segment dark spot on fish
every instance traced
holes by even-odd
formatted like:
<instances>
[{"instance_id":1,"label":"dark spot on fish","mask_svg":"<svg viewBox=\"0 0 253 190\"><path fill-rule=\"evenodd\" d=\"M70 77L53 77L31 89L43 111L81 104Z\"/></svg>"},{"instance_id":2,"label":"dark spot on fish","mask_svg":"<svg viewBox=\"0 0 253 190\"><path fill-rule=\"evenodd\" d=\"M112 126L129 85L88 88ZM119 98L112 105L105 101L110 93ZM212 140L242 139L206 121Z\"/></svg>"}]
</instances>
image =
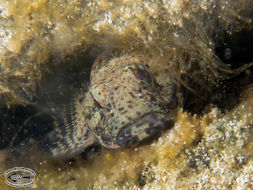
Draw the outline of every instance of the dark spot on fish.
<instances>
[{"instance_id":1,"label":"dark spot on fish","mask_svg":"<svg viewBox=\"0 0 253 190\"><path fill-rule=\"evenodd\" d=\"M84 99L84 97L82 97L79 99L79 103L82 103Z\"/></svg>"},{"instance_id":2,"label":"dark spot on fish","mask_svg":"<svg viewBox=\"0 0 253 190\"><path fill-rule=\"evenodd\" d=\"M124 109L125 108L122 107L118 108L118 111L123 111Z\"/></svg>"},{"instance_id":3,"label":"dark spot on fish","mask_svg":"<svg viewBox=\"0 0 253 190\"><path fill-rule=\"evenodd\" d=\"M84 134L85 139L88 139L90 134L90 130L89 129L85 131L87 132Z\"/></svg>"},{"instance_id":4,"label":"dark spot on fish","mask_svg":"<svg viewBox=\"0 0 253 190\"><path fill-rule=\"evenodd\" d=\"M136 136L131 137L125 138L119 141L117 139L116 144L119 145L121 147L123 147L136 144L139 142L139 138Z\"/></svg>"},{"instance_id":5,"label":"dark spot on fish","mask_svg":"<svg viewBox=\"0 0 253 190\"><path fill-rule=\"evenodd\" d=\"M128 108L131 109L134 107L130 104L128 104Z\"/></svg>"},{"instance_id":6,"label":"dark spot on fish","mask_svg":"<svg viewBox=\"0 0 253 190\"><path fill-rule=\"evenodd\" d=\"M156 99L154 95L152 94L150 94L150 99L151 101L155 101Z\"/></svg>"},{"instance_id":7,"label":"dark spot on fish","mask_svg":"<svg viewBox=\"0 0 253 190\"><path fill-rule=\"evenodd\" d=\"M135 98L135 95L131 92L129 92L129 95L134 98Z\"/></svg>"},{"instance_id":8,"label":"dark spot on fish","mask_svg":"<svg viewBox=\"0 0 253 190\"><path fill-rule=\"evenodd\" d=\"M125 110L121 113L123 114L127 113L127 110Z\"/></svg>"},{"instance_id":9,"label":"dark spot on fish","mask_svg":"<svg viewBox=\"0 0 253 190\"><path fill-rule=\"evenodd\" d=\"M100 135L103 141L106 142L111 142L112 140L112 138L108 135L102 134Z\"/></svg>"},{"instance_id":10,"label":"dark spot on fish","mask_svg":"<svg viewBox=\"0 0 253 190\"><path fill-rule=\"evenodd\" d=\"M128 146L132 144L136 144L139 140L140 139L136 136L132 136L131 134L131 130L130 127L126 127L126 128L121 129L116 138L116 144L120 146L121 147L123 147Z\"/></svg>"}]
</instances>

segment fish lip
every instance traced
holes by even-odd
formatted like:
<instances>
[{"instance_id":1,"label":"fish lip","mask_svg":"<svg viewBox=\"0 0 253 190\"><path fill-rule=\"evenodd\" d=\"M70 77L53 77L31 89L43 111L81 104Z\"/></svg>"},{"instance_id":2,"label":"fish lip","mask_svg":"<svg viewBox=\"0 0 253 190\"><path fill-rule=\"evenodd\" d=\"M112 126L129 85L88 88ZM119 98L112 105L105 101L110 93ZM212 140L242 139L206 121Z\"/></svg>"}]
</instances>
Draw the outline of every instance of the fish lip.
<instances>
[{"instance_id":1,"label":"fish lip","mask_svg":"<svg viewBox=\"0 0 253 190\"><path fill-rule=\"evenodd\" d=\"M139 122L141 123L143 121L150 122L154 124L156 125L154 126L159 126L164 125L164 122L160 119L158 119L154 116L158 113L156 112L150 112L150 113L143 115L144 116L140 118L140 120L132 124L135 125L139 123Z\"/></svg>"},{"instance_id":2,"label":"fish lip","mask_svg":"<svg viewBox=\"0 0 253 190\"><path fill-rule=\"evenodd\" d=\"M148 112L136 118L131 122L130 122L123 126L121 130L118 133L116 137L110 144L106 143L106 145L104 142L103 146L108 149L117 149L122 148L131 144L136 144L136 143L143 140L144 139L138 140L137 141L137 142L129 143L129 140L125 140L125 144L124 142L123 145L119 145L119 139L120 133L124 134L123 133L132 126L140 124L139 125L145 124L143 123L148 122L150 122L154 124L155 125L151 128L155 128L154 133L149 135L151 136L155 135L162 130L166 129L166 120L156 118L155 114L168 114L167 112L151 111L152 112ZM137 136L135 136L136 137L135 139L131 139L130 141L133 141L137 139ZM156 127L157 129L155 129Z\"/></svg>"},{"instance_id":3,"label":"fish lip","mask_svg":"<svg viewBox=\"0 0 253 190\"><path fill-rule=\"evenodd\" d=\"M136 125L137 123L141 123L142 121L146 119L149 120L153 120L152 123L159 121L160 126L161 125L165 124L161 121L163 120L158 120L158 119L154 117L153 118L149 118L147 117L151 117L157 114L167 114L167 112L151 111L152 112L148 112L136 118L131 122L127 123L126 125L122 127L123 128L121 129L126 128L132 125ZM154 121L155 120L157 121Z\"/></svg>"},{"instance_id":4,"label":"fish lip","mask_svg":"<svg viewBox=\"0 0 253 190\"><path fill-rule=\"evenodd\" d=\"M103 144L104 147L110 150L112 150L122 148L117 144L113 143L111 144Z\"/></svg>"}]
</instances>

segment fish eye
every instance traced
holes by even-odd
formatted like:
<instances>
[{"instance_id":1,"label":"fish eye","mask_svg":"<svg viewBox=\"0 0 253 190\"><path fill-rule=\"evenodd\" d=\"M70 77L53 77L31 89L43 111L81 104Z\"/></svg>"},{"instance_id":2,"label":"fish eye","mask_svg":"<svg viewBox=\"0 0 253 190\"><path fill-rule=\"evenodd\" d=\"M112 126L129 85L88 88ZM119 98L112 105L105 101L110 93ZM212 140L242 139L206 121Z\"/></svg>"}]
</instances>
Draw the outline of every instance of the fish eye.
<instances>
[{"instance_id":1,"label":"fish eye","mask_svg":"<svg viewBox=\"0 0 253 190\"><path fill-rule=\"evenodd\" d=\"M131 69L132 73L136 79L137 79L144 82L146 84L152 83L152 79L151 76L145 68L142 68L136 65L132 65Z\"/></svg>"},{"instance_id":2,"label":"fish eye","mask_svg":"<svg viewBox=\"0 0 253 190\"><path fill-rule=\"evenodd\" d=\"M144 80L148 78L149 77L149 73L148 75L147 71L140 69L136 69L132 72L134 72L135 77L139 79L140 80Z\"/></svg>"}]
</instances>

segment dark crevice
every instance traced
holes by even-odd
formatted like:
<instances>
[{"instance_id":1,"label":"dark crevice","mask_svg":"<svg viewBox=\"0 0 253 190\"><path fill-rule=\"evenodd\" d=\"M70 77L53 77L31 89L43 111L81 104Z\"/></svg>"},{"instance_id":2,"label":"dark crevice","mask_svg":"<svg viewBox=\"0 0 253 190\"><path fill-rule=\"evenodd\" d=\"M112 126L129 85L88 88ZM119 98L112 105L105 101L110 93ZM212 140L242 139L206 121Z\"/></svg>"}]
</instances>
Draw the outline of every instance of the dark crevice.
<instances>
[{"instance_id":1,"label":"dark crevice","mask_svg":"<svg viewBox=\"0 0 253 190\"><path fill-rule=\"evenodd\" d=\"M201 114L205 113L209 111L210 105L215 106L219 108L223 111L230 110L237 106L240 101L240 96L243 91L247 88L247 86L253 82L253 66L251 66L237 74L227 78L229 79L222 80L220 84L216 86L211 86L207 84L209 83L200 82L194 78L187 77L187 84L189 84L188 88L193 89L190 91L186 88L182 88L182 92L184 99L184 110L193 114ZM217 41L214 50L215 55L225 64L229 65L232 70L238 69L253 62L253 30L244 30L242 31L233 33L233 34L224 33L222 40Z\"/></svg>"}]
</instances>

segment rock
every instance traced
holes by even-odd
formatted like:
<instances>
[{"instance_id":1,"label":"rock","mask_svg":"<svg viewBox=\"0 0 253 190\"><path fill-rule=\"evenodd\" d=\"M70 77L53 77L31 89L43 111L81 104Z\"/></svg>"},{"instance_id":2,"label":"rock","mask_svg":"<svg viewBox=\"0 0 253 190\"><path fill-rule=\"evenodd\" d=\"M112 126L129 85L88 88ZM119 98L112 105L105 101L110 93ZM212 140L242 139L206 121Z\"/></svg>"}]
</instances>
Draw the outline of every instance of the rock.
<instances>
[{"instance_id":1,"label":"rock","mask_svg":"<svg viewBox=\"0 0 253 190\"><path fill-rule=\"evenodd\" d=\"M116 49L120 51L137 51L157 57L157 63L166 63L176 67L179 75L185 75L192 79L197 79L202 85L217 83L227 77L228 67L221 64L221 59L229 60L234 54L234 50L230 51L225 44L227 37L231 38L240 31L252 31L252 19L253 1L249 0L234 1L220 0L204 0L190 1L186 0L156 1L120 1L114 2L94 1L43 1L5 1L0 3L0 89L1 99L10 104L30 104L36 96L36 89L47 72L61 64L69 56L79 56L88 52L95 58L103 49ZM36 171L38 178L33 188L44 189L230 189L252 189L253 173L252 149L253 101L252 86L243 92L240 103L224 113L214 106L207 114L192 115L179 109L177 121L173 129L165 132L158 138L137 147L127 148L115 151L104 150L96 151L91 148L86 157L82 155L72 160L64 161L46 160L39 163L33 162L23 163L23 166L28 167ZM5 151L1 151L0 159L1 173L10 168L16 166L7 155ZM9 189L1 176L0 181L0 189ZM242 66L239 58L234 67ZM85 67L87 62L78 62ZM245 61L252 61L251 57Z\"/></svg>"},{"instance_id":2,"label":"rock","mask_svg":"<svg viewBox=\"0 0 253 190\"><path fill-rule=\"evenodd\" d=\"M217 108L213 108L209 113L202 116L203 117L192 116L179 111L177 121L174 128L169 131L165 132L157 139L137 147L127 148L115 151L103 150L100 152L89 152L94 155L85 159L81 155L74 160L58 162L44 161L39 164L35 163L26 164L38 173L38 180L33 187L41 189L149 189L245 189L251 189L252 185L253 168L252 151L253 100L252 94L253 88L251 87L245 91L241 103L234 109L226 113L222 114Z\"/></svg>"},{"instance_id":3,"label":"rock","mask_svg":"<svg viewBox=\"0 0 253 190\"><path fill-rule=\"evenodd\" d=\"M68 55L84 54L88 48L95 46L105 49L110 49L114 48L123 51L133 50L151 54L157 57L158 62L165 62L169 64L176 65L181 73L190 73L192 68L200 67L206 78L211 81L216 75L204 72L220 65L214 53L216 41L223 39L224 34L230 35L243 29L252 29L252 13L253 3L249 0L235 1L229 2L225 0L213 0L209 1L201 0L192 2L187 0L158 1L119 1L115 2L95 1L49 1L43 0L38 2L30 1L3 1L0 5L0 25L1 29L0 40L0 59L1 65L0 72L1 76L0 95L10 103L21 103L26 104L34 101L36 86L51 66L59 64ZM96 50L92 52L96 57L98 53Z\"/></svg>"}]
</instances>

